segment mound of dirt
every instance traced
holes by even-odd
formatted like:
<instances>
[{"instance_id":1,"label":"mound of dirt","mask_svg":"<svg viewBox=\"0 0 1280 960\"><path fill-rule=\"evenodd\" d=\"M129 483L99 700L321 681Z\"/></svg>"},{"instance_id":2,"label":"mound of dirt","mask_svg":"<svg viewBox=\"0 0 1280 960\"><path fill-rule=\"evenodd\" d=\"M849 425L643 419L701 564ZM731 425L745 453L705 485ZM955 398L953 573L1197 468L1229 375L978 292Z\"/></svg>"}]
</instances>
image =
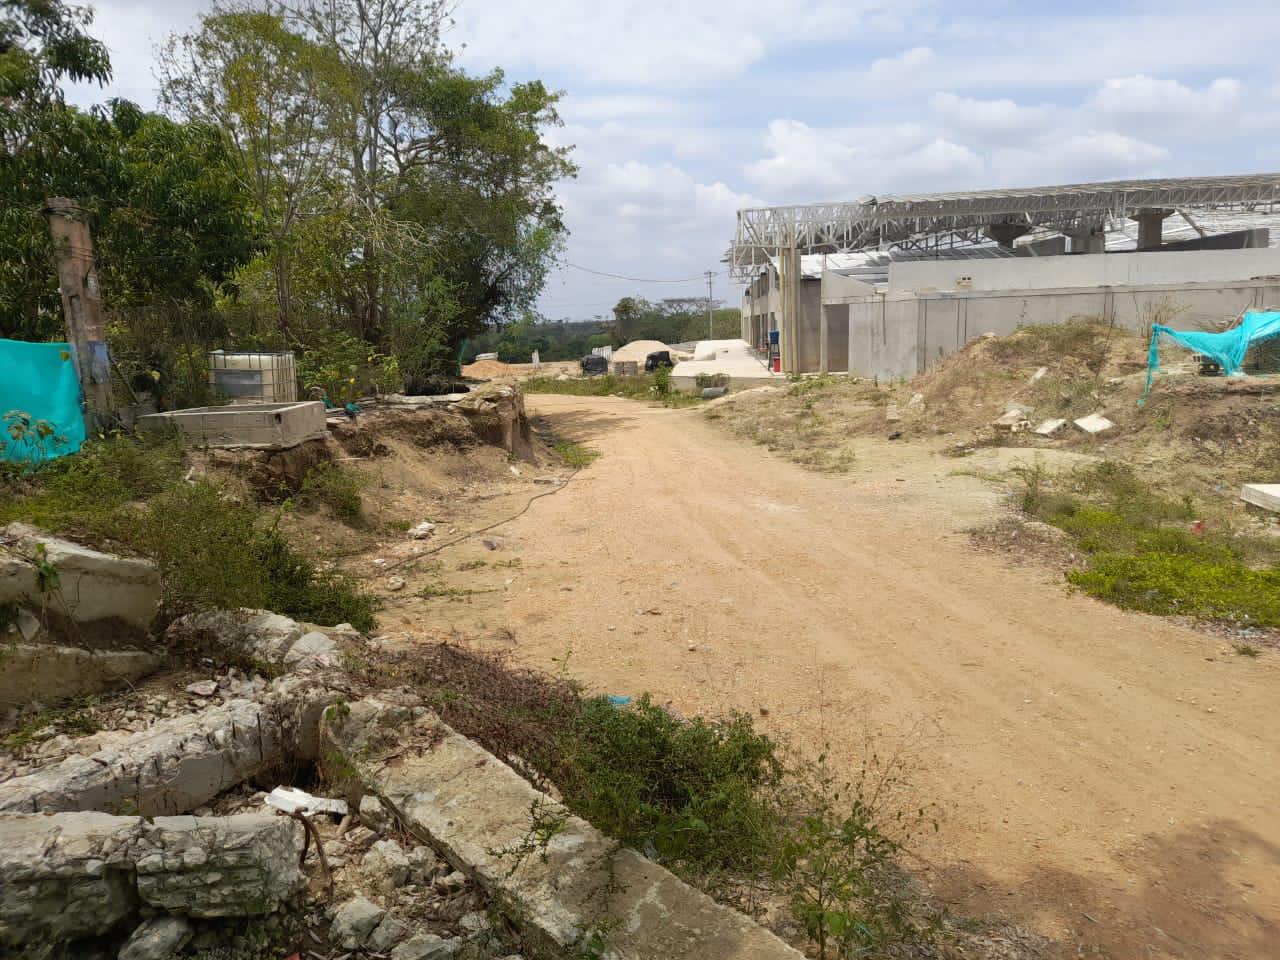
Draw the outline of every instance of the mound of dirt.
<instances>
[{"instance_id":1,"label":"mound of dirt","mask_svg":"<svg viewBox=\"0 0 1280 960\"><path fill-rule=\"evenodd\" d=\"M466 378L483 380L507 377L512 376L512 370L510 365L497 360L486 359L472 363L461 368L461 375Z\"/></svg>"}]
</instances>

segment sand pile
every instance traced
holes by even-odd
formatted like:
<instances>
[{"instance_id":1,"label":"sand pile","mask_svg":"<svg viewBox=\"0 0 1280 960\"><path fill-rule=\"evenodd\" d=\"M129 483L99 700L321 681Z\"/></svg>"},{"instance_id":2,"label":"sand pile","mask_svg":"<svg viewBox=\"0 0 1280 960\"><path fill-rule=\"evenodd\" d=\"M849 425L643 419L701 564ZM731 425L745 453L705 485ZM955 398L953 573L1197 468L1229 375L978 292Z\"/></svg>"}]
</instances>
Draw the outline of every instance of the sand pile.
<instances>
[{"instance_id":1,"label":"sand pile","mask_svg":"<svg viewBox=\"0 0 1280 960\"><path fill-rule=\"evenodd\" d=\"M650 353L664 351L668 351L669 347L665 343L655 340L635 340L613 352L610 362L637 362L642 366Z\"/></svg>"},{"instance_id":2,"label":"sand pile","mask_svg":"<svg viewBox=\"0 0 1280 960\"><path fill-rule=\"evenodd\" d=\"M512 376L510 365L497 360L481 360L461 368L462 376L473 379L491 379Z\"/></svg>"}]
</instances>

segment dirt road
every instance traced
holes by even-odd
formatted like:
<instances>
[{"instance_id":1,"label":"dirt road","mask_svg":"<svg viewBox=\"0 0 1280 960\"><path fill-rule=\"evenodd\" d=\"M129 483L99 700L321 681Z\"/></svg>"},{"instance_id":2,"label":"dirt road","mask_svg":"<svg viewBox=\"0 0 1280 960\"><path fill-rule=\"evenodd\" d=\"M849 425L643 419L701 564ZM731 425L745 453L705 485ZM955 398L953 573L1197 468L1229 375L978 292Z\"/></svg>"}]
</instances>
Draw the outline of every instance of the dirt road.
<instances>
[{"instance_id":1,"label":"dirt road","mask_svg":"<svg viewBox=\"0 0 1280 960\"><path fill-rule=\"evenodd\" d=\"M470 630L511 632L519 657L555 669L569 655L569 673L612 693L652 693L686 711L766 710L762 723L812 745L829 740L841 761L854 762L870 730L883 750L908 739L918 795L942 806L942 832L921 844L922 876L966 910L1000 910L1062 940L1069 956L1226 958L1280 956L1280 727L1276 712L1280 657L1236 657L1225 643L1145 615L1131 614L1065 592L1057 573L976 551L964 530L999 511L998 492L955 469L976 464L946 460L920 447L868 440L851 475L821 477L731 438L696 411L670 411L621 400L530 396L530 411L603 453L567 487L503 529L505 551L521 560L505 589L449 611Z\"/></svg>"}]
</instances>

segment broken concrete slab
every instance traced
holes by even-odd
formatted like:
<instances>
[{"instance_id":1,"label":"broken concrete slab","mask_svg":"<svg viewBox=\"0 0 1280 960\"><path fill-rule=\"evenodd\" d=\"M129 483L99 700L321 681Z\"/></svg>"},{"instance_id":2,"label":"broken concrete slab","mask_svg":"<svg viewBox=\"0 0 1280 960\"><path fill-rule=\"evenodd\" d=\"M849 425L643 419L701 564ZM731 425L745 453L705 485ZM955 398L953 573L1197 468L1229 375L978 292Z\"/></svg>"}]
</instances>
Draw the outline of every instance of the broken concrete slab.
<instances>
[{"instance_id":1,"label":"broken concrete slab","mask_svg":"<svg viewBox=\"0 0 1280 960\"><path fill-rule=\"evenodd\" d=\"M1067 423L1066 419L1060 418L1051 418L1043 421L1035 427L1033 432L1042 436L1050 436L1058 432Z\"/></svg>"},{"instance_id":2,"label":"broken concrete slab","mask_svg":"<svg viewBox=\"0 0 1280 960\"><path fill-rule=\"evenodd\" d=\"M439 721L429 710L382 700L366 700L326 711L322 725L322 761L332 777L353 780L394 807L400 819L435 842L454 865L472 875L498 903L510 904L510 918L543 953L560 955L602 924L609 924L609 955L620 959L662 957L672 960L800 960L802 955L750 919L686 885L667 870L615 842L535 788L491 754ZM522 859L511 852L526 847L531 829L530 810L557 820L559 828L544 849Z\"/></svg>"},{"instance_id":3,"label":"broken concrete slab","mask_svg":"<svg viewBox=\"0 0 1280 960\"><path fill-rule=\"evenodd\" d=\"M525 410L523 392L508 384L486 383L473 390L451 405L450 410L460 413L470 422L473 431L484 442L499 446L514 456L527 460L533 459L532 434Z\"/></svg>"},{"instance_id":4,"label":"broken concrete slab","mask_svg":"<svg viewBox=\"0 0 1280 960\"><path fill-rule=\"evenodd\" d=\"M140 650L93 650L47 644L11 644L3 650L3 665L0 669L0 708L24 706L34 702L51 703L105 691L136 680L154 671L162 660L156 653Z\"/></svg>"},{"instance_id":5,"label":"broken concrete slab","mask_svg":"<svg viewBox=\"0 0 1280 960\"><path fill-rule=\"evenodd\" d=\"M157 815L181 813L196 807L285 757L285 734L277 717L261 702L237 699L201 712L167 719L91 756L74 756L31 774L0 783L0 812L28 813L99 810Z\"/></svg>"},{"instance_id":6,"label":"broken concrete slab","mask_svg":"<svg viewBox=\"0 0 1280 960\"><path fill-rule=\"evenodd\" d=\"M12 523L0 530L0 604L26 605L43 612L59 626L58 621L72 621L79 635L103 633L118 637L122 632L132 639L144 636L157 611L161 589L158 569L152 561L110 555L43 532L27 524ZM56 583L51 584L37 567L47 567L56 577Z\"/></svg>"},{"instance_id":7,"label":"broken concrete slab","mask_svg":"<svg viewBox=\"0 0 1280 960\"><path fill-rule=\"evenodd\" d=\"M95 812L0 817L0 911L0 945L14 949L106 935L135 915L139 904L168 913L203 918L261 915L272 912L299 890L304 880L297 861L302 844L302 826L287 818L251 814L217 818L177 817L121 817Z\"/></svg>"},{"instance_id":8,"label":"broken concrete slab","mask_svg":"<svg viewBox=\"0 0 1280 960\"><path fill-rule=\"evenodd\" d=\"M347 635L358 640L361 636L352 629L329 628L319 629L266 610L239 609L204 611L180 617L171 624L164 637L169 648L218 652L238 658L245 657L267 664L296 668L337 666L341 659L341 647L334 635Z\"/></svg>"},{"instance_id":9,"label":"broken concrete slab","mask_svg":"<svg viewBox=\"0 0 1280 960\"><path fill-rule=\"evenodd\" d=\"M1018 409L1010 409L992 422L995 427L1006 429L1012 432L1017 432L1029 428L1030 422L1024 412Z\"/></svg>"},{"instance_id":10,"label":"broken concrete slab","mask_svg":"<svg viewBox=\"0 0 1280 960\"><path fill-rule=\"evenodd\" d=\"M162 916L147 920L134 930L127 941L120 949L118 960L172 960L192 937L193 931L190 922L183 916Z\"/></svg>"},{"instance_id":11,"label":"broken concrete slab","mask_svg":"<svg viewBox=\"0 0 1280 960\"><path fill-rule=\"evenodd\" d=\"M373 933L386 914L386 910L362 896L358 896L341 905L334 915L330 934L344 950L353 950L363 945Z\"/></svg>"},{"instance_id":12,"label":"broken concrete slab","mask_svg":"<svg viewBox=\"0 0 1280 960\"><path fill-rule=\"evenodd\" d=\"M1094 435L1101 433L1114 427L1114 423L1100 414L1089 414L1091 415L1074 420L1075 426L1087 433Z\"/></svg>"},{"instance_id":13,"label":"broken concrete slab","mask_svg":"<svg viewBox=\"0 0 1280 960\"><path fill-rule=\"evenodd\" d=\"M1250 504L1274 512L1280 513L1280 484L1244 484L1241 489L1240 498Z\"/></svg>"},{"instance_id":14,"label":"broken concrete slab","mask_svg":"<svg viewBox=\"0 0 1280 960\"><path fill-rule=\"evenodd\" d=\"M202 711L170 718L89 756L74 756L30 774L0 783L0 812L25 813L98 810L155 816L183 813L205 803L220 793L288 759L315 760L318 748L318 724L321 711L339 696L308 677L289 677L275 682L263 700L234 699Z\"/></svg>"}]
</instances>

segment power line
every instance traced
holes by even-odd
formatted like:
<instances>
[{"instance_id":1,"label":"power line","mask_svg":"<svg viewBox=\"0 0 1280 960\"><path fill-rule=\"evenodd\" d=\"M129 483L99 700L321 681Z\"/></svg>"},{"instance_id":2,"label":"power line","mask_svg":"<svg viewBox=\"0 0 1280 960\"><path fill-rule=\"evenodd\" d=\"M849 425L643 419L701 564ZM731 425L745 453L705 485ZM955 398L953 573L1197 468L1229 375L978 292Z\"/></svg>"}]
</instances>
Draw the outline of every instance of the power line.
<instances>
[{"instance_id":1,"label":"power line","mask_svg":"<svg viewBox=\"0 0 1280 960\"><path fill-rule=\"evenodd\" d=\"M640 278L620 275L596 270L565 261L564 265L587 273L612 279L641 283L670 283L674 284L696 282L705 278L705 274L689 278L671 279Z\"/></svg>"}]
</instances>

